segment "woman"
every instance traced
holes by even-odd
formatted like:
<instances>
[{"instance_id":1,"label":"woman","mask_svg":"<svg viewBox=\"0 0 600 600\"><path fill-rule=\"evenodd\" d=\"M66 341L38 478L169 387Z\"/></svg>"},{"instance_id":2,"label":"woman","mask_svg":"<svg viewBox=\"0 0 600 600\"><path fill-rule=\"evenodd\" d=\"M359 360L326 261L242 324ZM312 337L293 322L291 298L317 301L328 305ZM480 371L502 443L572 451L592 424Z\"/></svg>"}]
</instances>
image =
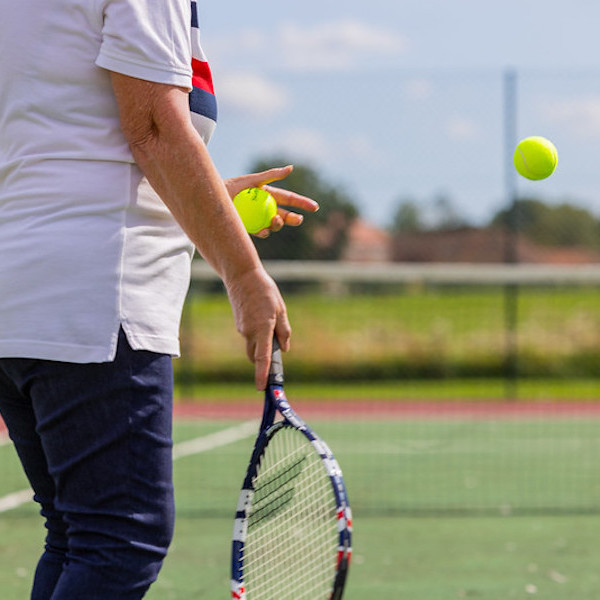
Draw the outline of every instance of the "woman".
<instances>
[{"instance_id":1,"label":"woman","mask_svg":"<svg viewBox=\"0 0 600 600\"><path fill-rule=\"evenodd\" d=\"M262 185L287 176L291 166L222 182L206 149L216 114L209 71L198 41L196 3L185 0L30 0L4 6L0 29L0 410L47 523L46 549L38 565L32 591L33 600L140 599L155 580L172 537L174 513L171 474L172 356L179 354L177 330L189 276L190 255L194 245L224 280L238 330L245 336L248 356L255 364L256 386L265 387L274 332L285 351L289 346L290 328L284 303L275 284L266 273L232 205L231 196L246 187ZM272 190L280 202L314 211L317 203L292 193ZM282 210L270 225L273 230L302 221L299 215Z\"/></svg>"}]
</instances>

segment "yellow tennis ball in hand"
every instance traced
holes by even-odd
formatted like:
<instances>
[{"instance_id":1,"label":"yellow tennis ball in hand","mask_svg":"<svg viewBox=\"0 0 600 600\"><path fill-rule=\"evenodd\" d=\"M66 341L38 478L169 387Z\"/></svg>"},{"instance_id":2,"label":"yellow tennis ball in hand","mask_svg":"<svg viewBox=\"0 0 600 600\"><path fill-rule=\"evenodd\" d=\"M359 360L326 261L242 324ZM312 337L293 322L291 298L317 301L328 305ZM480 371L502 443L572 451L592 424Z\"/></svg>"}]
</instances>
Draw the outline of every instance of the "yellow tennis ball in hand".
<instances>
[{"instance_id":1,"label":"yellow tennis ball in hand","mask_svg":"<svg viewBox=\"0 0 600 600\"><path fill-rule=\"evenodd\" d=\"M544 137L537 136L534 136L523 139L517 146L514 153L514 165L519 174L526 178L533 180L540 180L549 177L556 169L558 162L558 156L556 148L553 143Z\"/></svg>"},{"instance_id":2,"label":"yellow tennis ball in hand","mask_svg":"<svg viewBox=\"0 0 600 600\"><path fill-rule=\"evenodd\" d=\"M269 227L273 218L277 212L277 205L273 197L265 190L258 188L248 188L237 194L234 199L234 205L248 233L254 234Z\"/></svg>"}]
</instances>

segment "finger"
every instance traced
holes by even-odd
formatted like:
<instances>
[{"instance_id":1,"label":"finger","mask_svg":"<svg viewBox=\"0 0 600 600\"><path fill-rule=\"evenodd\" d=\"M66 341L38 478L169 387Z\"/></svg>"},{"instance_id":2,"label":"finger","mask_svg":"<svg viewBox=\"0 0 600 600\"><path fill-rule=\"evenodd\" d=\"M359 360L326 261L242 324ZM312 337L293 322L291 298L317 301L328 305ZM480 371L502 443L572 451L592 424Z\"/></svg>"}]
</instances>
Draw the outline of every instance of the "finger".
<instances>
[{"instance_id":1,"label":"finger","mask_svg":"<svg viewBox=\"0 0 600 600\"><path fill-rule=\"evenodd\" d=\"M275 232L279 231L284 227L285 221L284 217L278 209L278 213L272 218L271 224L269 228L271 231Z\"/></svg>"},{"instance_id":2,"label":"finger","mask_svg":"<svg viewBox=\"0 0 600 600\"><path fill-rule=\"evenodd\" d=\"M289 206L310 212L315 212L319 210L319 204L314 200L308 197L298 194L294 192L273 186L266 185L262 187L271 194L279 205Z\"/></svg>"},{"instance_id":3,"label":"finger","mask_svg":"<svg viewBox=\"0 0 600 600\"><path fill-rule=\"evenodd\" d=\"M255 349L255 345L254 341L250 339L246 339L246 353L248 358L250 362L254 363Z\"/></svg>"},{"instance_id":4,"label":"finger","mask_svg":"<svg viewBox=\"0 0 600 600\"><path fill-rule=\"evenodd\" d=\"M261 230L253 235L259 238L264 239L268 238L271 232L276 232L281 230L284 226L284 218L280 214L276 214L273 218L269 227Z\"/></svg>"},{"instance_id":5,"label":"finger","mask_svg":"<svg viewBox=\"0 0 600 600\"><path fill-rule=\"evenodd\" d=\"M292 164L284 167L278 167L255 173L250 174L243 176L246 186L259 187L263 187L270 183L284 179L294 170Z\"/></svg>"},{"instance_id":6,"label":"finger","mask_svg":"<svg viewBox=\"0 0 600 600\"><path fill-rule=\"evenodd\" d=\"M278 213L282 221L282 225L289 226L297 226L301 225L304 219L303 215L293 212L287 210L282 208L278 208Z\"/></svg>"},{"instance_id":7,"label":"finger","mask_svg":"<svg viewBox=\"0 0 600 600\"><path fill-rule=\"evenodd\" d=\"M271 232L278 232L285 226L293 226L295 227L301 225L304 219L305 218L301 215L278 207L278 213L272 220L270 227L262 230L252 235L262 239L268 238Z\"/></svg>"},{"instance_id":8,"label":"finger","mask_svg":"<svg viewBox=\"0 0 600 600\"><path fill-rule=\"evenodd\" d=\"M288 319L287 312L285 312L281 315L280 315L275 326L275 334L279 343L280 347L283 352L288 352L290 348L291 330L291 326Z\"/></svg>"},{"instance_id":9,"label":"finger","mask_svg":"<svg viewBox=\"0 0 600 600\"><path fill-rule=\"evenodd\" d=\"M256 389L260 391L266 389L270 367L272 352L272 342L273 336L270 330L267 335L258 340L254 346L254 356L253 361L255 365L255 381Z\"/></svg>"},{"instance_id":10,"label":"finger","mask_svg":"<svg viewBox=\"0 0 600 600\"><path fill-rule=\"evenodd\" d=\"M252 235L261 239L265 239L268 238L271 232L278 232L285 226L297 226L301 225L304 219L303 215L286 210L287 209L278 208L278 213L273 218L270 226Z\"/></svg>"},{"instance_id":11,"label":"finger","mask_svg":"<svg viewBox=\"0 0 600 600\"><path fill-rule=\"evenodd\" d=\"M278 167L270 169L259 174L256 175L262 175L262 186L275 181L279 181L285 178L290 175L294 168L293 165L288 165L283 167Z\"/></svg>"}]
</instances>

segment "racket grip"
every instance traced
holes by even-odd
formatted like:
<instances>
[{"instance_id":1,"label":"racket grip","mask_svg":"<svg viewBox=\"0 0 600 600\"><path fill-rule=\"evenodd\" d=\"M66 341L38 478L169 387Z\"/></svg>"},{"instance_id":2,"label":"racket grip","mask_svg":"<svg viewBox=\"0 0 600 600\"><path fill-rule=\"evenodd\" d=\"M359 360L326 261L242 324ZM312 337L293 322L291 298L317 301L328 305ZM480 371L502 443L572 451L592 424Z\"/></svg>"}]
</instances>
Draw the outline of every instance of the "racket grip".
<instances>
[{"instance_id":1,"label":"racket grip","mask_svg":"<svg viewBox=\"0 0 600 600\"><path fill-rule=\"evenodd\" d=\"M272 354L269 374L268 385L283 385L284 381L284 374L282 358L282 353L276 336L273 337Z\"/></svg>"}]
</instances>

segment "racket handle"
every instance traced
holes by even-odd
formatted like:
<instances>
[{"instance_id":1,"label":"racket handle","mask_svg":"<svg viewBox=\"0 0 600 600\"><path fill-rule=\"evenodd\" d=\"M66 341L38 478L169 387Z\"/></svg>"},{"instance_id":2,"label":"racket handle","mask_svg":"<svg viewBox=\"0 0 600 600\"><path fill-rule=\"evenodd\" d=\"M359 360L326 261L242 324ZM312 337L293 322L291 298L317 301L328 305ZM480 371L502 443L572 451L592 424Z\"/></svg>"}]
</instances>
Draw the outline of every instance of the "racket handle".
<instances>
[{"instance_id":1,"label":"racket handle","mask_svg":"<svg viewBox=\"0 0 600 600\"><path fill-rule=\"evenodd\" d=\"M284 381L284 375L281 348L275 335L273 338L272 355L268 381L268 385L283 385Z\"/></svg>"}]
</instances>

